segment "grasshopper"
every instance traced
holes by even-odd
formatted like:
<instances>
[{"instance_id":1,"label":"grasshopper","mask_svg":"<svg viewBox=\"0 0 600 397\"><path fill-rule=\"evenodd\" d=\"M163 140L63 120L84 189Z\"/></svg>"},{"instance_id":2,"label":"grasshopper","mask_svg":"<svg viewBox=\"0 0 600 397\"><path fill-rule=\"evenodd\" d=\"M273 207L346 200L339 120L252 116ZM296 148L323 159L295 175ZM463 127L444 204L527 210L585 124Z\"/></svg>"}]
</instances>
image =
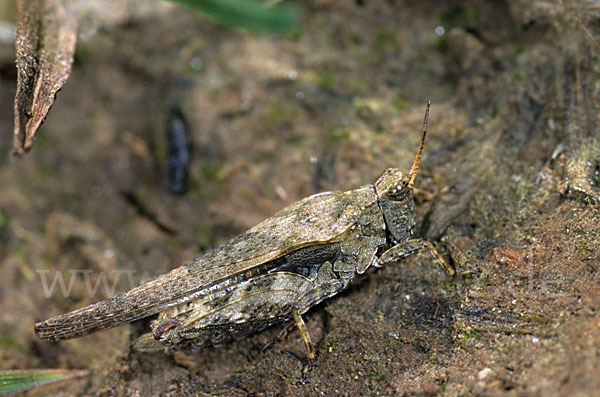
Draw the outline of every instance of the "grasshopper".
<instances>
[{"instance_id":1,"label":"grasshopper","mask_svg":"<svg viewBox=\"0 0 600 397\"><path fill-rule=\"evenodd\" d=\"M370 266L379 267L399 260L423 248L427 248L451 276L455 272L429 241L412 237L415 225L413 188L424 146L430 107L429 101L425 114L421 139L411 170L407 175L397 168L387 168L375 183L344 192L336 191L316 194L292 204L224 245L131 290L104 301L96 303L36 324L34 329L40 338L52 340L70 339L158 314L151 324L151 332L144 334L134 342L134 349L145 351L177 349L196 349L210 345L214 346L243 337L277 323L293 320L300 331L309 359L314 358L314 351L302 315L315 305L345 289L356 275L364 273Z\"/></svg>"}]
</instances>

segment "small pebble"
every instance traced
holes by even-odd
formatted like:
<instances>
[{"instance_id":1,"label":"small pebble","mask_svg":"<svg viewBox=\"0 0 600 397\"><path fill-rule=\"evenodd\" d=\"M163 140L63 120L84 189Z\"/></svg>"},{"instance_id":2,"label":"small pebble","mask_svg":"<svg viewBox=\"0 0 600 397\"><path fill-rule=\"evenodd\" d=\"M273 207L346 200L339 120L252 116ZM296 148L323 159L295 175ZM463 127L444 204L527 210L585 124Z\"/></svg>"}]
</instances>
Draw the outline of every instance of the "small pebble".
<instances>
[{"instance_id":1,"label":"small pebble","mask_svg":"<svg viewBox=\"0 0 600 397\"><path fill-rule=\"evenodd\" d=\"M487 377L492 373L492 370L489 368L485 368L479 372L477 376L479 380L483 380Z\"/></svg>"}]
</instances>

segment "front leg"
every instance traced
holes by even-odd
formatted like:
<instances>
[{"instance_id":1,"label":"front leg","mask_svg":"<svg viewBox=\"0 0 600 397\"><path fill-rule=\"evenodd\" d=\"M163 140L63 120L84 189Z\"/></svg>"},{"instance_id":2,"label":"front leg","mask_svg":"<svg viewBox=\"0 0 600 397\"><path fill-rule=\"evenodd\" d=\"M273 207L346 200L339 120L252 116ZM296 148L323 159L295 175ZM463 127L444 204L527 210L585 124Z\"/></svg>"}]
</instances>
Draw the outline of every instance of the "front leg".
<instances>
[{"instance_id":1,"label":"front leg","mask_svg":"<svg viewBox=\"0 0 600 397\"><path fill-rule=\"evenodd\" d=\"M439 262L444 267L447 273L451 276L455 275L455 271L445 259L438 253L433 244L428 241L418 238L420 239L413 239L396 245L384 252L378 260L380 265L384 265L392 262L396 262L426 247L438 263Z\"/></svg>"}]
</instances>

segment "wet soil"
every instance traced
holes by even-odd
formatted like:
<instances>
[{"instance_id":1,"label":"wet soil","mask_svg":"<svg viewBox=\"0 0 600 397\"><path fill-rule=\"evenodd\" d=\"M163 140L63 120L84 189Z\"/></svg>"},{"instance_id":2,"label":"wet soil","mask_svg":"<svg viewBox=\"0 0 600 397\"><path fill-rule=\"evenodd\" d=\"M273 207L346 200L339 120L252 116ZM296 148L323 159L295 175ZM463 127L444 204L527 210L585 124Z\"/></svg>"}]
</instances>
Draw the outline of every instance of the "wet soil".
<instances>
[{"instance_id":1,"label":"wet soil","mask_svg":"<svg viewBox=\"0 0 600 397\"><path fill-rule=\"evenodd\" d=\"M6 155L0 157L0 349L3 369L46 368L92 369L90 377L31 391L29 395L466 395L593 395L600 387L600 273L600 215L599 48L573 16L577 16L592 36L600 37L600 9L590 2L496 1L385 1L323 1L299 2L306 17L303 30L285 38L248 34L219 26L175 6L166 5L115 19L78 44L75 66L32 150L25 159L10 159L15 81L13 45L0 45L0 147ZM368 271L343 293L310 310L304 317L317 349L315 366L301 383L305 351L296 329L264 351L260 348L278 336L281 325L225 346L171 355L133 353L129 343L149 326L144 321L58 344L39 340L33 333L33 323L108 297L114 281L116 292L175 267L240 233L298 199L325 190L347 190L373 181L388 166L409 170L417 145L426 100L432 101L428 140L416 186L433 194L433 199L417 202L419 234L432 241L459 272L452 280L425 255L416 255L394 266ZM193 147L187 192L181 196L168 193L166 126L172 108L178 108L187 120ZM62 294L59 283L46 294L43 279L50 285L56 274L63 276L70 293Z\"/></svg>"}]
</instances>

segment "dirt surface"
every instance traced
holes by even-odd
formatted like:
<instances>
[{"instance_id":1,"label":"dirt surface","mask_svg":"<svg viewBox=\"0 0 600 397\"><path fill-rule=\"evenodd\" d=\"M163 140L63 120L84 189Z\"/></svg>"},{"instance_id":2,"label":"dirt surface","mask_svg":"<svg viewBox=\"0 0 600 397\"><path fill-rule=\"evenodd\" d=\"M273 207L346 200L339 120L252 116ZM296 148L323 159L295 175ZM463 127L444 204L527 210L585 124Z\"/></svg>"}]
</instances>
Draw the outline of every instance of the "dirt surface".
<instances>
[{"instance_id":1,"label":"dirt surface","mask_svg":"<svg viewBox=\"0 0 600 397\"><path fill-rule=\"evenodd\" d=\"M600 38L600 8L592 2L516 1L386 1L322 1L299 2L306 18L303 30L285 39L232 31L170 4L119 18L78 43L74 69L26 159L10 159L15 81L13 43L0 44L0 146L6 155L0 157L0 337L1 369L50 368L92 369L90 377L34 390L27 395L409 395L592 395L600 389L600 238L600 134L599 129L600 49L573 17L577 16L591 35ZM368 271L346 291L309 311L304 318L318 350L315 365L305 382L300 382L305 352L297 330L261 351L281 331L281 325L228 345L192 353L142 354L131 351L129 343L149 326L142 322L61 343L42 342L33 333L33 323L111 296L100 277L116 283L116 292L175 267L256 224L288 204L318 191L348 189L371 182L389 165L408 170L416 149L426 100L432 100L429 136L417 186L435 195L431 201L417 200L419 234L429 239L456 266L458 277L450 279L424 255L416 255L394 266ZM172 107L185 114L194 146L187 194L169 195L166 174L166 126ZM62 294L59 284L47 295L42 280L52 281L57 273L73 283L70 293ZM85 274L100 285L95 292L87 288Z\"/></svg>"}]
</instances>

